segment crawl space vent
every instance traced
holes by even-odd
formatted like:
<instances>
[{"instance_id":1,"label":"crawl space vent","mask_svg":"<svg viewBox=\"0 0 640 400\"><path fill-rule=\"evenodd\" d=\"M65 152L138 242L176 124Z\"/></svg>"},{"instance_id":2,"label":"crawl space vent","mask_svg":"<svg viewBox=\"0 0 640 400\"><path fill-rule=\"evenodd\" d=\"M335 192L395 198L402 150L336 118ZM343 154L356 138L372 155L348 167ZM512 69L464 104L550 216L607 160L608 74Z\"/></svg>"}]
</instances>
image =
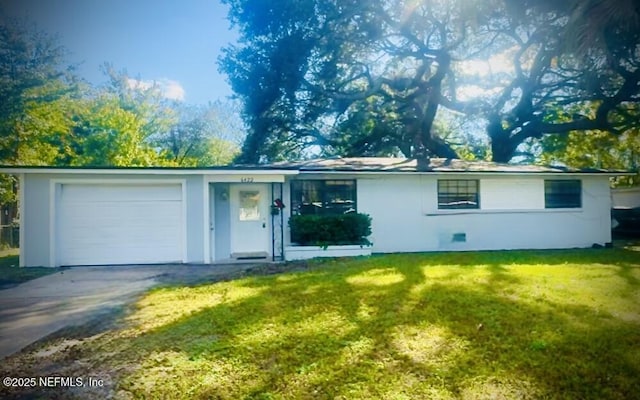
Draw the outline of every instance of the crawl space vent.
<instances>
[{"instance_id":1,"label":"crawl space vent","mask_svg":"<svg viewBox=\"0 0 640 400\"><path fill-rule=\"evenodd\" d=\"M466 233L454 233L452 237L452 242L466 242Z\"/></svg>"}]
</instances>

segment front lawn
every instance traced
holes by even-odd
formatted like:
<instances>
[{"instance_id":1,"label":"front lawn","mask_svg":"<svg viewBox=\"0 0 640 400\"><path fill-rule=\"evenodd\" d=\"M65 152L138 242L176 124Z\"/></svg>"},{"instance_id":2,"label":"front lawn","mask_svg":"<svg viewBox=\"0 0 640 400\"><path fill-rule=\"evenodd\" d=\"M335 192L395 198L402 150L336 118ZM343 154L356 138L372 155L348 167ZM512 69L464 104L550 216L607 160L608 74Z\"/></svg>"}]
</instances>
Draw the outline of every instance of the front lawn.
<instances>
[{"instance_id":1,"label":"front lawn","mask_svg":"<svg viewBox=\"0 0 640 400\"><path fill-rule=\"evenodd\" d=\"M622 249L598 249L590 250L406 254L311 262L303 272L247 277L239 280L191 287L158 288L141 299L121 327L70 345L55 358L58 375L105 376L113 396L141 398L370 399L469 399L480 398L503 399L625 399L637 397L640 389L640 252ZM37 355L22 355L27 365L38 365ZM19 376L38 373L24 368Z\"/></svg>"}]
</instances>

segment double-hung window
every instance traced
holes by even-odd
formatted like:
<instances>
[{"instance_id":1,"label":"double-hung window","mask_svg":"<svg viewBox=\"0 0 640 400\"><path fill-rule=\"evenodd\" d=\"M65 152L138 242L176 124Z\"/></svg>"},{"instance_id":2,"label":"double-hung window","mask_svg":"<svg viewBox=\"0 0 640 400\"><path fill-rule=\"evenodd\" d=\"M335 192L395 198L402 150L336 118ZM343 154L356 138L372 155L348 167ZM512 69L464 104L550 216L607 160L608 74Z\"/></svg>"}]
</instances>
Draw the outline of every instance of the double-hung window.
<instances>
[{"instance_id":1,"label":"double-hung window","mask_svg":"<svg viewBox=\"0 0 640 400\"><path fill-rule=\"evenodd\" d=\"M582 207L582 195L581 180L545 180L545 208L578 208Z\"/></svg>"},{"instance_id":2,"label":"double-hung window","mask_svg":"<svg viewBox=\"0 0 640 400\"><path fill-rule=\"evenodd\" d=\"M479 209L479 180L455 179L449 179L447 180L438 180L438 209Z\"/></svg>"},{"instance_id":3,"label":"double-hung window","mask_svg":"<svg viewBox=\"0 0 640 400\"><path fill-rule=\"evenodd\" d=\"M291 183L291 197L292 213L295 215L331 215L351 213L357 211L356 198L356 180L293 180Z\"/></svg>"}]
</instances>

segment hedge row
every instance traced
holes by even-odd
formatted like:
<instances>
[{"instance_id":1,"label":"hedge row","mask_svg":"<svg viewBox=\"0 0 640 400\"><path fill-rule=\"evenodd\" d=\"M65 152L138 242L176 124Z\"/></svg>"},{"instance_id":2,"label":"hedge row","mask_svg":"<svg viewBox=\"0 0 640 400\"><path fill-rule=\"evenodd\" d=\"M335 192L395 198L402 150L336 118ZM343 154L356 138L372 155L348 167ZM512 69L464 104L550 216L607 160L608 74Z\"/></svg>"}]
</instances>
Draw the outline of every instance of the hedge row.
<instances>
[{"instance_id":1,"label":"hedge row","mask_svg":"<svg viewBox=\"0 0 640 400\"><path fill-rule=\"evenodd\" d=\"M371 233L371 218L368 214L350 213L339 215L295 215L290 218L289 223L291 230L291 236L292 242L301 245L313 245L325 247L329 245L369 245L371 244L367 238Z\"/></svg>"}]
</instances>

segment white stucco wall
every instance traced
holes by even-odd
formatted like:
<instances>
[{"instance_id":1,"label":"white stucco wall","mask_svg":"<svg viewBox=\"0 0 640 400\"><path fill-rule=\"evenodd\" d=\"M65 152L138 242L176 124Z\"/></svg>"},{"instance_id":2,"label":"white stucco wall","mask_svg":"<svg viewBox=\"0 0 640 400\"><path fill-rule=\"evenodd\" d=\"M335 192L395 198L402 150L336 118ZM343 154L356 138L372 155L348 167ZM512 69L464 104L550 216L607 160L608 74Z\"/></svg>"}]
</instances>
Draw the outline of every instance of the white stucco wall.
<instances>
[{"instance_id":1,"label":"white stucco wall","mask_svg":"<svg viewBox=\"0 0 640 400\"><path fill-rule=\"evenodd\" d=\"M482 209L489 210L521 210L540 209L544 208L544 180L537 178L523 178L515 179L511 177L496 178L481 179L480 190L480 198Z\"/></svg>"},{"instance_id":2,"label":"white stucco wall","mask_svg":"<svg viewBox=\"0 0 640 400\"><path fill-rule=\"evenodd\" d=\"M423 175L413 175L409 176L396 175L379 178L371 177L358 179L357 188L358 212L369 214L372 218L372 234L369 240L373 242L372 251L377 252L413 252L437 249L436 236L429 234L428 221L424 216L425 212L431 208L431 201L435 205L437 198L431 199L429 194L436 191L436 181Z\"/></svg>"},{"instance_id":3,"label":"white stucco wall","mask_svg":"<svg viewBox=\"0 0 640 400\"><path fill-rule=\"evenodd\" d=\"M372 239L374 252L397 252L451 250L530 249L589 247L595 243L603 244L611 241L609 182L606 176L582 176L583 207L579 209L562 209L556 210L544 208L544 177L480 177L480 210L437 210L437 177L424 175L404 176L372 177L358 179L358 211L372 215ZM466 234L466 242L453 242L453 234ZM469 176L454 176L447 174L446 179L469 179Z\"/></svg>"},{"instance_id":4,"label":"white stucco wall","mask_svg":"<svg viewBox=\"0 0 640 400\"><path fill-rule=\"evenodd\" d=\"M22 266L49 266L50 248L50 194L49 177L41 175L26 175L23 181L23 188L24 198L21 207L23 212L20 223L21 235L24 239L24 243L20 243L21 249L21 258L20 262Z\"/></svg>"},{"instance_id":5,"label":"white stucco wall","mask_svg":"<svg viewBox=\"0 0 640 400\"><path fill-rule=\"evenodd\" d=\"M190 176L186 178L186 199L182 200L186 202L187 235L186 242L187 262L194 263L204 263L204 235L205 223L208 229L209 222L205 220L205 209L204 199L205 195L204 191L208 189L208 183L206 186L201 176ZM206 207L210 206L207 203Z\"/></svg>"},{"instance_id":6,"label":"white stucco wall","mask_svg":"<svg viewBox=\"0 0 640 400\"><path fill-rule=\"evenodd\" d=\"M537 249L554 248L588 247L595 243L603 244L611 241L610 213L611 201L608 178L604 176L554 176L553 179L582 179L583 200L581 209L544 210L544 176L475 175L480 181L480 210L437 210L437 179L470 179L469 175L366 174L308 175L317 179L357 179L357 207L359 212L370 214L373 222L371 239L374 252L408 252L450 250L514 249L525 248ZM160 175L78 174L49 174L29 173L24 176L21 230L23 238L21 264L28 266L52 266L51 251L55 235L52 225L55 204L51 181L110 181L160 180L169 178ZM204 179L202 175L174 175L169 179L185 181L186 227L186 262L197 263L205 262L209 242L207 234L210 216L209 183L218 180L212 178ZM285 245L291 244L287 221L291 210L289 184L284 184L283 200L288 207L284 209L285 223ZM454 234L466 234L466 242L452 241ZM216 235L225 234L216 230Z\"/></svg>"}]
</instances>

